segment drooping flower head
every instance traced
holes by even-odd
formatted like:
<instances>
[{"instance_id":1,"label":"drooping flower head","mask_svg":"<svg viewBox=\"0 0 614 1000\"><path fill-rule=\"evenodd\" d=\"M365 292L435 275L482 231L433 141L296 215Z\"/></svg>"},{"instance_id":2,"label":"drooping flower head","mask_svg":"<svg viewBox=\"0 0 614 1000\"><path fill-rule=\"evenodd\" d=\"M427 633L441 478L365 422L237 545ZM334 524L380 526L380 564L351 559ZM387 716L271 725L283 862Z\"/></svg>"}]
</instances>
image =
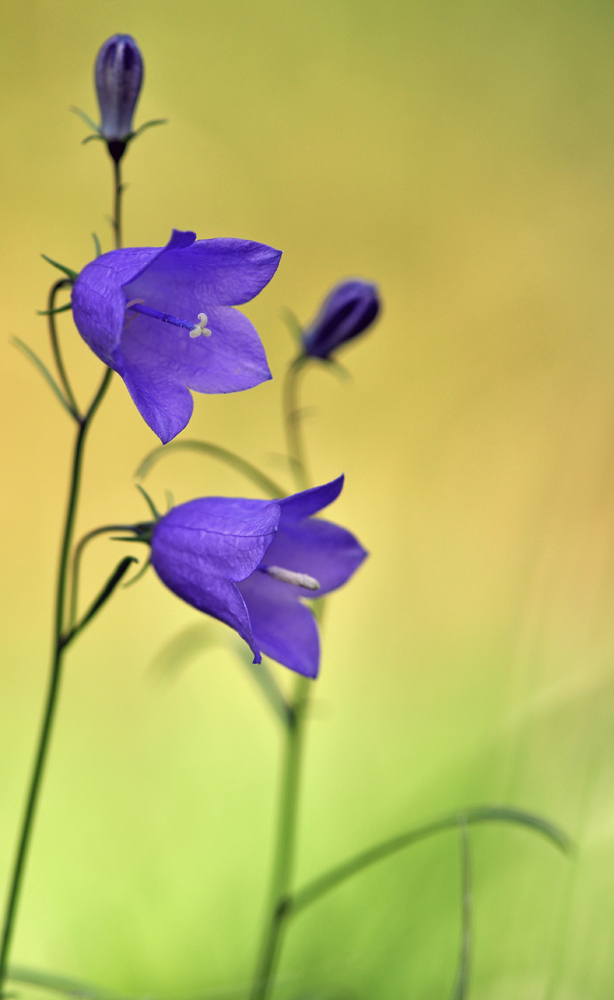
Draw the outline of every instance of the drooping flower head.
<instances>
[{"instance_id":1,"label":"drooping flower head","mask_svg":"<svg viewBox=\"0 0 614 1000\"><path fill-rule=\"evenodd\" d=\"M300 599L321 596L344 585L368 554L348 530L312 516L334 501L342 490L343 476L330 483L275 501L214 497L196 499L175 507L154 526L151 539L151 559L153 567L166 586L192 606L228 624L246 641L254 655L254 662L260 662L262 652L291 669L310 678L317 677L320 653L317 625L310 609Z\"/></svg>"},{"instance_id":2,"label":"drooping flower head","mask_svg":"<svg viewBox=\"0 0 614 1000\"><path fill-rule=\"evenodd\" d=\"M344 343L356 337L374 322L379 313L381 305L377 286L364 280L355 279L344 281L335 286L324 301L316 318L304 332L302 338L304 355L326 359Z\"/></svg>"},{"instance_id":3,"label":"drooping flower head","mask_svg":"<svg viewBox=\"0 0 614 1000\"><path fill-rule=\"evenodd\" d=\"M109 145L110 153L117 159L121 158L127 141L133 129L133 118L142 83L144 66L142 56L134 39L129 35L116 34L105 41L98 53L95 66L95 85L100 108L101 120L100 132Z\"/></svg>"},{"instance_id":4,"label":"drooping flower head","mask_svg":"<svg viewBox=\"0 0 614 1000\"><path fill-rule=\"evenodd\" d=\"M143 418L165 444L186 426L194 409L190 389L205 393L223 393L245 390L271 378L263 346L252 323L232 306L248 302L272 279L282 253L264 244L238 239L212 239L196 241L195 233L174 230L169 243L163 248L128 248L111 251L90 262L80 273L72 290L73 316L79 332L97 356L121 376Z\"/></svg>"}]
</instances>

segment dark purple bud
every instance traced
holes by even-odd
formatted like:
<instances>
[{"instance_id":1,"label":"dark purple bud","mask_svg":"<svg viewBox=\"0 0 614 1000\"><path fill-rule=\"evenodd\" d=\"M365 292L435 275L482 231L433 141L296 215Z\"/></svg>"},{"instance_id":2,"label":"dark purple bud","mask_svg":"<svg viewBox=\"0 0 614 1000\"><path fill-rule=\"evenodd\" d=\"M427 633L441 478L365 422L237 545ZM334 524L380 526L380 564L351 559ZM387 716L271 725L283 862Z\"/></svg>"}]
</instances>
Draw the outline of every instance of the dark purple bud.
<instances>
[{"instance_id":1,"label":"dark purple bud","mask_svg":"<svg viewBox=\"0 0 614 1000\"><path fill-rule=\"evenodd\" d=\"M142 83L144 66L140 51L135 41L131 36L118 34L111 37L102 46L97 57L95 67L95 85L101 113L101 133L108 143L111 154L117 159L122 155L128 138L132 130L132 121Z\"/></svg>"},{"instance_id":2,"label":"dark purple bud","mask_svg":"<svg viewBox=\"0 0 614 1000\"><path fill-rule=\"evenodd\" d=\"M325 300L317 317L303 333L303 348L305 355L326 359L341 345L357 336L372 324L380 312L380 303L377 285L364 281L355 279L341 282L330 293Z\"/></svg>"}]
</instances>

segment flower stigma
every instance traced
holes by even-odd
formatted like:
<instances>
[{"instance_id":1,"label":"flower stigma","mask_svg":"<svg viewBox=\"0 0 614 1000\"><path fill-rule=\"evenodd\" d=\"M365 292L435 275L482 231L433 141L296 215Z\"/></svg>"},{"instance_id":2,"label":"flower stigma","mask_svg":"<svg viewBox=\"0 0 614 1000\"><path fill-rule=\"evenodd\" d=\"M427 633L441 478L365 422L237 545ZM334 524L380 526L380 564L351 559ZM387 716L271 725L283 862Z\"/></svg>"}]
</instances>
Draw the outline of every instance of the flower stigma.
<instances>
[{"instance_id":1,"label":"flower stigma","mask_svg":"<svg viewBox=\"0 0 614 1000\"><path fill-rule=\"evenodd\" d=\"M198 313L198 324L177 318L170 314L145 306L143 299L133 299L127 303L125 308L134 312L142 314L166 323L188 330L192 339L202 335L209 337L212 331L206 327L208 316L204 313Z\"/></svg>"},{"instance_id":2,"label":"flower stigma","mask_svg":"<svg viewBox=\"0 0 614 1000\"><path fill-rule=\"evenodd\" d=\"M314 591L320 589L320 584L318 580L307 574L293 571L274 565L258 567L259 571L281 582L287 583L292 585Z\"/></svg>"}]
</instances>

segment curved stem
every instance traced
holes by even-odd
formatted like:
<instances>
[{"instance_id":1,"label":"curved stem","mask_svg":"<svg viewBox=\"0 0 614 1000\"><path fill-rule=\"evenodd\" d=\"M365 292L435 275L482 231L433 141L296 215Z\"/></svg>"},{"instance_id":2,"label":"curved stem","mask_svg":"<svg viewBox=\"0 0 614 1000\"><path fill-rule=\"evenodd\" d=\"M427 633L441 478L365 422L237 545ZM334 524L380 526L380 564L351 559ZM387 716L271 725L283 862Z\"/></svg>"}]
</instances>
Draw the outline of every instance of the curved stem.
<instances>
[{"instance_id":1,"label":"curved stem","mask_svg":"<svg viewBox=\"0 0 614 1000\"><path fill-rule=\"evenodd\" d=\"M89 532L78 541L73 553L70 592L68 615L68 625L69 629L73 628L75 624L77 616L78 592L81 559L84 548L92 539L106 533L117 531L132 531L134 526L114 524L100 527Z\"/></svg>"},{"instance_id":2,"label":"curved stem","mask_svg":"<svg viewBox=\"0 0 614 1000\"><path fill-rule=\"evenodd\" d=\"M266 494L274 499L285 497L287 493L284 489L254 465L233 452L220 446L204 441L182 439L156 448L145 457L136 471L135 475L140 478L144 478L158 461L162 457L174 451L183 450L200 452L217 459L242 474L251 481Z\"/></svg>"},{"instance_id":3,"label":"curved stem","mask_svg":"<svg viewBox=\"0 0 614 1000\"><path fill-rule=\"evenodd\" d=\"M55 302L58 292L65 288L72 287L73 283L70 279L64 278L55 282L50 291L48 301L48 323L52 349L57 371L73 415L78 422L81 418L79 408L67 375L61 354L57 332L55 313Z\"/></svg>"},{"instance_id":4,"label":"curved stem","mask_svg":"<svg viewBox=\"0 0 614 1000\"><path fill-rule=\"evenodd\" d=\"M289 913L291 900L290 894L294 863L302 749L304 736L304 726L308 705L310 680L299 675L296 685L289 723L285 728L286 736L285 757L280 798L277 841L271 888L271 902L259 960L250 996L252 1000L266 1000L272 985L287 917Z\"/></svg>"},{"instance_id":5,"label":"curved stem","mask_svg":"<svg viewBox=\"0 0 614 1000\"><path fill-rule=\"evenodd\" d=\"M302 414L298 404L298 381L300 376L309 360L308 356L300 354L290 365L286 373L283 390L283 408L288 454L293 475L299 491L308 488L308 479L300 423L301 425Z\"/></svg>"},{"instance_id":6,"label":"curved stem","mask_svg":"<svg viewBox=\"0 0 614 1000\"><path fill-rule=\"evenodd\" d=\"M39 740L32 773L13 867L4 919L0 949L0 994L2 993L6 976L8 959L24 870L49 743L60 685L63 661L65 606L70 553L79 494L84 447L91 421L108 387L112 373L108 368L97 392L86 414L80 420L74 446L71 476L58 571L51 671Z\"/></svg>"}]
</instances>

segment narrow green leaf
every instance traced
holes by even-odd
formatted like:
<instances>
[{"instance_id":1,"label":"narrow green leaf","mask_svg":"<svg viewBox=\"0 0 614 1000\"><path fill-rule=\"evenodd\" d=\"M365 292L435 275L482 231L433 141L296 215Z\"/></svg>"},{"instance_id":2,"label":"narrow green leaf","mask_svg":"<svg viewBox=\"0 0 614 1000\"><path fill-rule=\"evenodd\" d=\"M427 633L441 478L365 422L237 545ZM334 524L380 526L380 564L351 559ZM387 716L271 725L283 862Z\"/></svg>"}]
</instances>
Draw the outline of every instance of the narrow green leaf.
<instances>
[{"instance_id":1,"label":"narrow green leaf","mask_svg":"<svg viewBox=\"0 0 614 1000\"><path fill-rule=\"evenodd\" d=\"M274 499L283 498L289 494L278 484L252 464L229 450L208 442L193 440L180 440L154 449L142 462L135 474L139 478L145 478L153 467L162 457L176 451L191 451L208 455L215 458L239 472L254 483L266 494Z\"/></svg>"},{"instance_id":2,"label":"narrow green leaf","mask_svg":"<svg viewBox=\"0 0 614 1000\"><path fill-rule=\"evenodd\" d=\"M433 822L385 841L357 855L314 880L296 893L290 905L289 915L293 916L344 881L374 864L413 844L458 825L460 816L464 817L464 822L468 825L487 822L504 822L525 826L539 833L564 852L572 851L572 844L566 833L549 821L537 815L509 807L489 806L479 806L443 817Z\"/></svg>"},{"instance_id":3,"label":"narrow green leaf","mask_svg":"<svg viewBox=\"0 0 614 1000\"><path fill-rule=\"evenodd\" d=\"M131 141L135 139L140 136L143 132L152 127L168 123L168 119L155 119L147 122L142 125L130 135L129 140Z\"/></svg>"},{"instance_id":4,"label":"narrow green leaf","mask_svg":"<svg viewBox=\"0 0 614 1000\"><path fill-rule=\"evenodd\" d=\"M281 314L281 318L288 328L291 335L298 345L302 347L302 341L303 329L295 313L290 308L284 308Z\"/></svg>"},{"instance_id":5,"label":"narrow green leaf","mask_svg":"<svg viewBox=\"0 0 614 1000\"><path fill-rule=\"evenodd\" d=\"M72 310L72 302L70 302L60 307L55 308L51 310L37 310L36 314L40 316L47 316L54 315L68 311Z\"/></svg>"},{"instance_id":6,"label":"narrow green leaf","mask_svg":"<svg viewBox=\"0 0 614 1000\"><path fill-rule=\"evenodd\" d=\"M92 141L96 140L101 141L105 141L102 135L94 133L85 137L81 142L82 145L87 144Z\"/></svg>"},{"instance_id":7,"label":"narrow green leaf","mask_svg":"<svg viewBox=\"0 0 614 1000\"><path fill-rule=\"evenodd\" d=\"M155 520L158 521L161 519L161 515L157 509L152 498L140 484L136 484L136 488L137 488L144 498Z\"/></svg>"},{"instance_id":8,"label":"narrow green leaf","mask_svg":"<svg viewBox=\"0 0 614 1000\"><path fill-rule=\"evenodd\" d=\"M73 113L77 114L90 128L102 138L103 138L101 130L99 126L83 111L75 106L71 106L70 109Z\"/></svg>"},{"instance_id":9,"label":"narrow green leaf","mask_svg":"<svg viewBox=\"0 0 614 1000\"><path fill-rule=\"evenodd\" d=\"M100 241L96 233L92 233L92 236L94 243L96 255L97 258L101 256L102 252Z\"/></svg>"},{"instance_id":10,"label":"narrow green leaf","mask_svg":"<svg viewBox=\"0 0 614 1000\"><path fill-rule=\"evenodd\" d=\"M115 570L111 575L102 589L80 621L64 636L61 642L61 647L66 648L79 633L85 628L111 596L132 563L139 563L135 557L129 556L121 560Z\"/></svg>"},{"instance_id":11,"label":"narrow green leaf","mask_svg":"<svg viewBox=\"0 0 614 1000\"><path fill-rule=\"evenodd\" d=\"M60 402L67 411L75 420L79 418L64 395L61 389L43 362L27 344L16 337L12 337L11 341L16 347L22 351L35 366L39 372L44 378L55 394Z\"/></svg>"},{"instance_id":12,"label":"narrow green leaf","mask_svg":"<svg viewBox=\"0 0 614 1000\"><path fill-rule=\"evenodd\" d=\"M123 589L129 588L139 581L143 577L147 571L151 564L151 559L152 558L148 557L144 564L132 578L122 585Z\"/></svg>"},{"instance_id":13,"label":"narrow green leaf","mask_svg":"<svg viewBox=\"0 0 614 1000\"><path fill-rule=\"evenodd\" d=\"M74 281L78 278L78 272L75 271L57 262L46 255L41 253L41 257L49 263L67 275L67 277Z\"/></svg>"}]
</instances>

